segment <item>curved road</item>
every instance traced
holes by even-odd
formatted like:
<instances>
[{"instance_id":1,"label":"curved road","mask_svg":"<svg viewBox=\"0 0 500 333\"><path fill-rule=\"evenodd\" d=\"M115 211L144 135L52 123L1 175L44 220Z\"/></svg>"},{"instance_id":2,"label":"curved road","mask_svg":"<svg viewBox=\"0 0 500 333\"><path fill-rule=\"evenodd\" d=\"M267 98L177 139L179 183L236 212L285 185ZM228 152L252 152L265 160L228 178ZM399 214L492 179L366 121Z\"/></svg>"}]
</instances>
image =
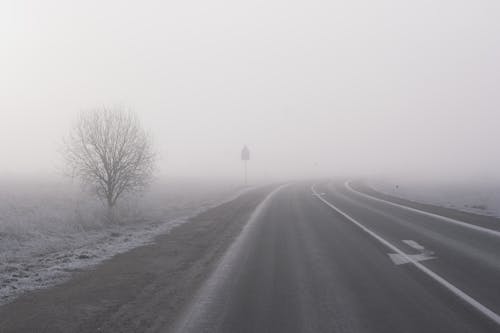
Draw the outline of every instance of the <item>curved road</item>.
<instances>
[{"instance_id":1,"label":"curved road","mask_svg":"<svg viewBox=\"0 0 500 333\"><path fill-rule=\"evenodd\" d=\"M100 332L124 333L141 332L223 333L366 332L382 333L401 332L500 332L500 222L496 219L408 202L382 195L356 184L325 180L257 188L228 203L212 208L156 239L154 243L117 256L91 270L75 273L72 279L58 286L25 294L14 302L0 307L0 333L33 332L63 333Z\"/></svg>"},{"instance_id":2,"label":"curved road","mask_svg":"<svg viewBox=\"0 0 500 333\"><path fill-rule=\"evenodd\" d=\"M316 195L312 193L310 183L295 184L283 187L270 194L257 210L210 278L194 297L192 304L178 321L174 331L181 332L442 332L500 332L496 315L500 310L500 237L485 230L478 230L374 199L358 193L341 182L323 182L315 186Z\"/></svg>"}]
</instances>

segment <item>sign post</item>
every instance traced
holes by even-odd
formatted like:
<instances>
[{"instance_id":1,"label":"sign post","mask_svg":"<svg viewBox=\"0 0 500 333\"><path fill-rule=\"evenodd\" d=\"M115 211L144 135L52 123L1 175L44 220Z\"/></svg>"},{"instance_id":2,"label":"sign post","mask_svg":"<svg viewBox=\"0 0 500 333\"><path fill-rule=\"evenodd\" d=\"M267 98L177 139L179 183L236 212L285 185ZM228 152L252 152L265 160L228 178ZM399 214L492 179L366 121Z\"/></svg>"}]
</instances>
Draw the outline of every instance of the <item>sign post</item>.
<instances>
[{"instance_id":1,"label":"sign post","mask_svg":"<svg viewBox=\"0 0 500 333\"><path fill-rule=\"evenodd\" d=\"M250 159L250 152L246 145L245 145L241 153L241 158L244 163L244 181L246 187L248 185L247 168L247 163Z\"/></svg>"}]
</instances>

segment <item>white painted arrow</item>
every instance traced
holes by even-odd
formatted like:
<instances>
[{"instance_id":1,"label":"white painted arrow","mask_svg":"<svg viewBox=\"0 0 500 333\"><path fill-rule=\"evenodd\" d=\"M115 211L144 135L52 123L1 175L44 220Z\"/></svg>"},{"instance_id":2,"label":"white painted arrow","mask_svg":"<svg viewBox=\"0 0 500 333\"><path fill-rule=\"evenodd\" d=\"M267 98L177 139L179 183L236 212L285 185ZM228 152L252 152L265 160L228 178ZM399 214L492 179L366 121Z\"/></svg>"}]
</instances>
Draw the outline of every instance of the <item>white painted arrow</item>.
<instances>
[{"instance_id":1,"label":"white painted arrow","mask_svg":"<svg viewBox=\"0 0 500 333\"><path fill-rule=\"evenodd\" d=\"M421 245L415 241L411 240L402 240L405 244L421 252L418 254L407 254L389 253L388 255L395 265L400 265L408 263L413 261L418 262L438 258L434 256L434 252L427 250Z\"/></svg>"}]
</instances>

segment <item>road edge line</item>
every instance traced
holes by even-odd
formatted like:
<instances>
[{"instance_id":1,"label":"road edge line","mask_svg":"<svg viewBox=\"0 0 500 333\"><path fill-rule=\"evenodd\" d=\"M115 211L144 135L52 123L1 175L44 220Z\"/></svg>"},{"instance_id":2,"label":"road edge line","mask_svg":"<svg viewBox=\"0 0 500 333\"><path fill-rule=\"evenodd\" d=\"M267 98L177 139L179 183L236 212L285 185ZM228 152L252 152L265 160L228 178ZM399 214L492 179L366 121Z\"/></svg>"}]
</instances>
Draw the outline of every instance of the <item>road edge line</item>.
<instances>
[{"instance_id":1,"label":"road edge line","mask_svg":"<svg viewBox=\"0 0 500 333\"><path fill-rule=\"evenodd\" d=\"M217 263L215 267L195 293L186 309L174 323L172 328L172 332L177 332L181 333L193 331L205 317L208 310L207 306L211 304L215 298L218 290L223 287L223 282L227 277L233 267L233 263L236 259L252 227L266 209L270 202L277 193L291 184L283 184L271 191L254 209L240 232L228 247L225 252Z\"/></svg>"},{"instance_id":2,"label":"road edge line","mask_svg":"<svg viewBox=\"0 0 500 333\"><path fill-rule=\"evenodd\" d=\"M328 206L364 231L384 245L402 256L411 264L443 286L478 311L483 315L498 325L500 325L500 315L491 310L458 288L436 273L410 257L397 247L362 224L346 213L341 210L321 196L312 185L311 190L315 196Z\"/></svg>"},{"instance_id":3,"label":"road edge line","mask_svg":"<svg viewBox=\"0 0 500 333\"><path fill-rule=\"evenodd\" d=\"M370 195L357 190L352 188L349 181L345 181L344 185L348 190L352 192L370 199L384 203L410 211L418 213L424 215L446 222L451 223L467 228L477 231L483 232L489 234L493 236L500 237L500 231L495 230L479 226L469 223L448 217L426 211L393 202Z\"/></svg>"}]
</instances>

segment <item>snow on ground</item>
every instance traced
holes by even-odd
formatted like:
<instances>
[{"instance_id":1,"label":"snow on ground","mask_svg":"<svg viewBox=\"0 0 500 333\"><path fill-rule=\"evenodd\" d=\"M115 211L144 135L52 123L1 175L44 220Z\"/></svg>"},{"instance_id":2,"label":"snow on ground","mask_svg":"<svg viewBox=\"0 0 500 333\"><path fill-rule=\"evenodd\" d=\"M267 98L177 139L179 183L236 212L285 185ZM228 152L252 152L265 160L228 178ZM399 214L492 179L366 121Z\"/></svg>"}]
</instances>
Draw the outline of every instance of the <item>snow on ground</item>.
<instances>
[{"instance_id":1,"label":"snow on ground","mask_svg":"<svg viewBox=\"0 0 500 333\"><path fill-rule=\"evenodd\" d=\"M500 217L500 182L465 182L453 182L449 181L433 182L402 180L385 180L372 180L368 182L371 187L380 192L412 201L456 209L477 214Z\"/></svg>"},{"instance_id":2,"label":"snow on ground","mask_svg":"<svg viewBox=\"0 0 500 333\"><path fill-rule=\"evenodd\" d=\"M154 186L143 195L127 198L118 209L116 221L111 224L106 218L106 212L101 203L82 190L79 186L60 182L34 182L2 181L0 185L0 305L10 301L25 291L47 287L63 281L69 277L72 272L93 266L108 258L136 247L152 242L156 235L167 232L193 215L237 196L243 190L226 184L202 184L191 182L178 183L168 182Z\"/></svg>"}]
</instances>

